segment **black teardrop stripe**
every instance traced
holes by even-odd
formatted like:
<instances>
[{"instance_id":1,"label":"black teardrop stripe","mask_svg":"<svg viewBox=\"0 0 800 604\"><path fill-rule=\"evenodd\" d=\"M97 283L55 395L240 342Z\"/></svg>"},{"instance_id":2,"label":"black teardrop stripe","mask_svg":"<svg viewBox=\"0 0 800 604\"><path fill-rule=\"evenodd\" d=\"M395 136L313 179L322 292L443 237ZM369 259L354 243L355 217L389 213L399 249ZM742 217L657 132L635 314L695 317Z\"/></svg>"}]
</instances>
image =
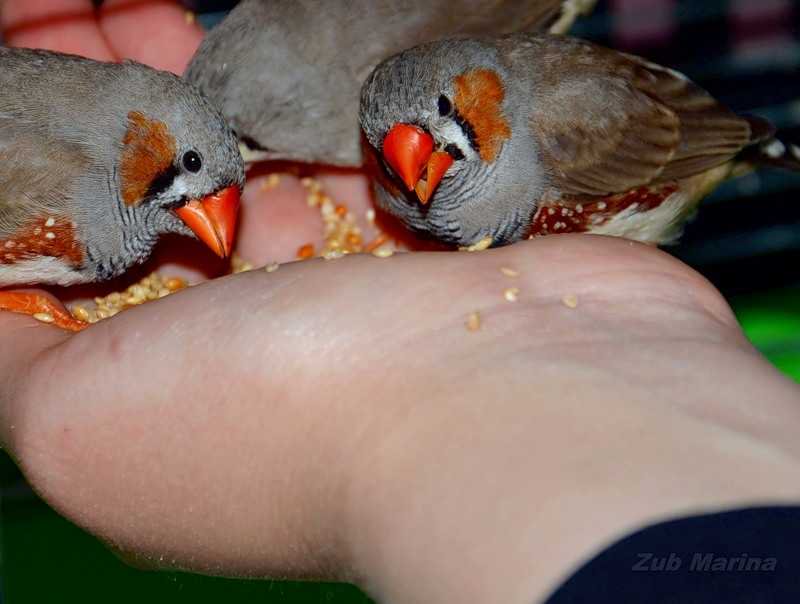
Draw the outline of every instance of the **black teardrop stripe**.
<instances>
[{"instance_id":1,"label":"black teardrop stripe","mask_svg":"<svg viewBox=\"0 0 800 604\"><path fill-rule=\"evenodd\" d=\"M178 168L173 165L171 165L155 177L151 182L145 194L144 199L147 199L155 197L162 193L171 186L179 172Z\"/></svg>"},{"instance_id":2,"label":"black teardrop stripe","mask_svg":"<svg viewBox=\"0 0 800 604\"><path fill-rule=\"evenodd\" d=\"M457 109L454 109L452 116L454 120L462 130L465 136L468 140L471 146L477 154L480 150L475 131L471 123L459 113Z\"/></svg>"}]
</instances>

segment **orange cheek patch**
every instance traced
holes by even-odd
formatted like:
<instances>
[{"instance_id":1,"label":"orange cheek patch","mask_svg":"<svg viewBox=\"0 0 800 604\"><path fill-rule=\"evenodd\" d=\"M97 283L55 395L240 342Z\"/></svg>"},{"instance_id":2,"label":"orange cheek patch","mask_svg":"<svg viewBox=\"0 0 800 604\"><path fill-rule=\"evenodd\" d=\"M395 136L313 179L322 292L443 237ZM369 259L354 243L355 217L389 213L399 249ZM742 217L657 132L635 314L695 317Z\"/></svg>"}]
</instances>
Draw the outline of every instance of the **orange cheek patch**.
<instances>
[{"instance_id":1,"label":"orange cheek patch","mask_svg":"<svg viewBox=\"0 0 800 604\"><path fill-rule=\"evenodd\" d=\"M129 112L128 117L128 127L123 139L123 147L121 163L121 192L124 203L134 205L141 201L154 180L172 165L176 152L176 143L163 122L150 119L140 112Z\"/></svg>"},{"instance_id":2,"label":"orange cheek patch","mask_svg":"<svg viewBox=\"0 0 800 604\"><path fill-rule=\"evenodd\" d=\"M530 237L552 234L584 232L590 232L592 228L602 225L619 213L636 204L637 211L642 212L651 210L658 206L677 191L678 187L673 183L658 188L642 187L626 193L601 198L567 199L544 203L538 210L531 224Z\"/></svg>"},{"instance_id":3,"label":"orange cheek patch","mask_svg":"<svg viewBox=\"0 0 800 604\"><path fill-rule=\"evenodd\" d=\"M498 75L493 71L485 69L476 69L456 77L454 81L455 90L454 101L456 110L473 127L481 158L487 162L493 162L503 141L509 138L511 134L510 128L501 111L501 104L505 95L504 87Z\"/></svg>"},{"instance_id":4,"label":"orange cheek patch","mask_svg":"<svg viewBox=\"0 0 800 604\"><path fill-rule=\"evenodd\" d=\"M11 264L46 256L62 259L74 265L80 265L84 258L83 248L75 237L75 229L72 222L63 218L44 216L33 220L11 238L4 240L0 239L0 264Z\"/></svg>"}]
</instances>

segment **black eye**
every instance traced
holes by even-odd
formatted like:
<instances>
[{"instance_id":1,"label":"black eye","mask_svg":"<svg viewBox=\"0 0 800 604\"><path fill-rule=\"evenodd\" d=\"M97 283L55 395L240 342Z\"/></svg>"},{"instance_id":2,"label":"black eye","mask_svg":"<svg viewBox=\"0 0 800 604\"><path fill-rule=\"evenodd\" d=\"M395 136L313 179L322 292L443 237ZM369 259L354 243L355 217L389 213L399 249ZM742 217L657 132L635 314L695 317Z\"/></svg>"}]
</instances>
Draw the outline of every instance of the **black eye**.
<instances>
[{"instance_id":1,"label":"black eye","mask_svg":"<svg viewBox=\"0 0 800 604\"><path fill-rule=\"evenodd\" d=\"M441 95L438 100L438 109L441 116L446 116L450 114L452 110L452 103L445 95Z\"/></svg>"},{"instance_id":2,"label":"black eye","mask_svg":"<svg viewBox=\"0 0 800 604\"><path fill-rule=\"evenodd\" d=\"M460 148L456 145L451 143L444 147L444 151L450 155L456 161L464 159L464 155Z\"/></svg>"},{"instance_id":3,"label":"black eye","mask_svg":"<svg viewBox=\"0 0 800 604\"><path fill-rule=\"evenodd\" d=\"M191 150L186 152L183 156L182 161L184 168L188 171L193 173L197 173L201 169L202 165L202 160L198 152Z\"/></svg>"}]
</instances>

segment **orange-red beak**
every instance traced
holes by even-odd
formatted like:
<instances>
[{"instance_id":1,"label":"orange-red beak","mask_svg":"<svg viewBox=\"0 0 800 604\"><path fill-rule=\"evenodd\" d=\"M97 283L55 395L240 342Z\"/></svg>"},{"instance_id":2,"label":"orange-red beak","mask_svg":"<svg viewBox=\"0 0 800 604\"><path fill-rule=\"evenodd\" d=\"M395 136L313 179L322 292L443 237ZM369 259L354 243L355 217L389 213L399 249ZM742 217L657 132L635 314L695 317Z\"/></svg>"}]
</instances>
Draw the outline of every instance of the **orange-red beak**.
<instances>
[{"instance_id":1,"label":"orange-red beak","mask_svg":"<svg viewBox=\"0 0 800 604\"><path fill-rule=\"evenodd\" d=\"M384 138L383 145L383 155L387 162L402 180L410 191L415 191L420 202L424 205L429 201L445 174L454 161L447 152L433 151L434 141L430 135L417 126L400 123L393 126Z\"/></svg>"},{"instance_id":2,"label":"orange-red beak","mask_svg":"<svg viewBox=\"0 0 800 604\"><path fill-rule=\"evenodd\" d=\"M200 200L191 200L184 206L175 211L178 217L207 245L219 256L223 258L230 256L236 229L240 199L240 191L238 186L232 185Z\"/></svg>"}]
</instances>

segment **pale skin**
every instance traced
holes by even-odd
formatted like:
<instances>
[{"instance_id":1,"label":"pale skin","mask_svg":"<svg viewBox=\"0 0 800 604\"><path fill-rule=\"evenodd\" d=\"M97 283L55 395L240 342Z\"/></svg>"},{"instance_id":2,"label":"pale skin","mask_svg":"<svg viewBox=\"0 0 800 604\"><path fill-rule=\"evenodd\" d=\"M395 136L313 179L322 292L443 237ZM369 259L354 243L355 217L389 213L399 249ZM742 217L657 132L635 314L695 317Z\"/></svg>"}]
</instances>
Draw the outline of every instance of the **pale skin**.
<instances>
[{"instance_id":1,"label":"pale skin","mask_svg":"<svg viewBox=\"0 0 800 604\"><path fill-rule=\"evenodd\" d=\"M698 511L800 501L800 388L773 369L746 341L724 300L702 277L662 252L620 240L586 236L555 236L486 253L401 253L385 260L367 256L289 264L270 274L262 270L209 282L71 335L21 316L0 313L0 442L17 460L33 486L59 512L146 564L230 575L314 577L355 581L380 600L391 602L531 602L541 600L582 561L613 540L645 524ZM319 217L305 205L300 186L287 177L276 191L248 190L239 251L254 262L291 259L298 245L319 236ZM42 18L44 30L9 41L95 54L138 56L134 47L121 46L135 26L101 37L103 23L90 16L82 33L57 34L45 1L25 4ZM169 2L136 9L162 11L163 32L149 46L170 43L153 55L178 71L201 36ZM334 174L325 183L357 212L367 203L363 178ZM465 319L479 310L481 328L468 332ZM502 297L508 287L520 288L516 303ZM16 16L6 3L5 28ZM519 271L517 278L502 274L502 266Z\"/></svg>"}]
</instances>

